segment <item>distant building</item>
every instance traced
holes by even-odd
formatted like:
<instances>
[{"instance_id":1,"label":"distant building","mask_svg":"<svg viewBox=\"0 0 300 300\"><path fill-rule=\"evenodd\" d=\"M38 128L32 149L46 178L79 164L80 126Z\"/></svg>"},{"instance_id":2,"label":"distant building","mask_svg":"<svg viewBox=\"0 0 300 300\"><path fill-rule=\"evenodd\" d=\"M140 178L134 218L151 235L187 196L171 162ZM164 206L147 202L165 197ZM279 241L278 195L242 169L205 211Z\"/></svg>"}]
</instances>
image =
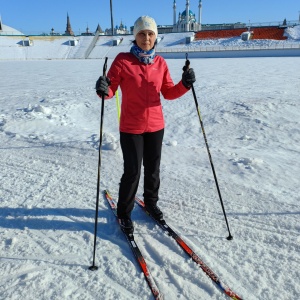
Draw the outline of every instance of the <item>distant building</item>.
<instances>
[{"instance_id":1,"label":"distant building","mask_svg":"<svg viewBox=\"0 0 300 300\"><path fill-rule=\"evenodd\" d=\"M127 26L124 26L121 20L120 26L116 26L115 32L117 33L115 34L129 34L129 31L127 30Z\"/></svg>"},{"instance_id":2,"label":"distant building","mask_svg":"<svg viewBox=\"0 0 300 300\"><path fill-rule=\"evenodd\" d=\"M196 14L191 11L190 6L190 1L188 0L186 2L186 9L178 14L178 20L177 17L177 13L176 8L177 10L176 0L173 0L173 25L158 25L158 33L160 34L172 32L195 32L209 30L220 30L225 29L244 28L246 25L243 23L237 22L239 23L221 24L202 24L202 0L199 0L198 5L198 15L196 19ZM133 30L133 25L131 28L131 33Z\"/></svg>"},{"instance_id":3,"label":"distant building","mask_svg":"<svg viewBox=\"0 0 300 300\"><path fill-rule=\"evenodd\" d=\"M201 20L202 2L201 0L199 1L198 10L198 21L197 23L196 16L190 9L190 1L188 0L186 2L186 8L183 12L178 14L178 19L176 22L176 0L174 0L173 5L173 32L181 32L196 31L200 31L201 29Z\"/></svg>"},{"instance_id":4,"label":"distant building","mask_svg":"<svg viewBox=\"0 0 300 300\"><path fill-rule=\"evenodd\" d=\"M104 35L104 33L102 29L99 24L98 25L95 32L96 34L98 31L99 35Z\"/></svg>"},{"instance_id":5,"label":"distant building","mask_svg":"<svg viewBox=\"0 0 300 300\"><path fill-rule=\"evenodd\" d=\"M52 36L60 36L61 34L57 32L56 33L53 27L52 28L50 34Z\"/></svg>"},{"instance_id":6,"label":"distant building","mask_svg":"<svg viewBox=\"0 0 300 300\"><path fill-rule=\"evenodd\" d=\"M96 34L89 31L89 27L87 25L86 31L83 33L80 34L83 36L93 36Z\"/></svg>"},{"instance_id":7,"label":"distant building","mask_svg":"<svg viewBox=\"0 0 300 300\"><path fill-rule=\"evenodd\" d=\"M190 10L190 1L188 0L186 2L186 8L183 12L179 12L178 17L178 19L176 18L177 14L176 7L177 9L176 0L174 0L173 3L173 25L158 25L158 33L160 34L164 33L177 32L201 31L201 26L202 4L202 0L199 0L198 9L198 20L197 22L196 16L197 15ZM130 27L131 33L133 32L133 26Z\"/></svg>"},{"instance_id":8,"label":"distant building","mask_svg":"<svg viewBox=\"0 0 300 300\"><path fill-rule=\"evenodd\" d=\"M114 34L122 35L123 34L129 34L131 33L127 30L127 26L123 25L122 20L119 26L117 25L114 29ZM112 32L111 28L107 29L105 31L106 36L107 35L111 35L112 33Z\"/></svg>"},{"instance_id":9,"label":"distant building","mask_svg":"<svg viewBox=\"0 0 300 300\"><path fill-rule=\"evenodd\" d=\"M69 15L67 13L67 22L65 34L66 35L74 36L74 33L71 27Z\"/></svg>"}]
</instances>

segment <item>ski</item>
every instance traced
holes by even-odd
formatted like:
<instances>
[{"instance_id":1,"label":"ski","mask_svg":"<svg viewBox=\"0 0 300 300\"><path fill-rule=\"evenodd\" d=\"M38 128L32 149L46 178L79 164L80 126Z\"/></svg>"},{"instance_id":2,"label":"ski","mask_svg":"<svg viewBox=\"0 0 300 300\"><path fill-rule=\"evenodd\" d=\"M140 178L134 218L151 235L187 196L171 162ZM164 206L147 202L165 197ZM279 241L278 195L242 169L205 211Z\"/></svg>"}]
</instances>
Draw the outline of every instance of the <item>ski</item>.
<instances>
[{"instance_id":1,"label":"ski","mask_svg":"<svg viewBox=\"0 0 300 300\"><path fill-rule=\"evenodd\" d=\"M237 300L243 300L241 299L243 298L233 291L223 282L221 280L203 261L187 244L166 222L165 220L157 220L153 218L159 226L161 228L170 236L174 239L177 243L192 259L195 263L197 263L204 272L217 286L221 291L231 298ZM145 207L144 201L137 197L135 197L135 200L138 205L151 217L151 216L147 211Z\"/></svg>"},{"instance_id":2,"label":"ski","mask_svg":"<svg viewBox=\"0 0 300 300\"><path fill-rule=\"evenodd\" d=\"M134 235L132 234L128 234L121 229L124 234L129 245L144 275L149 287L150 288L153 295L156 300L163 300L163 296L159 290L148 268L145 260L136 242L135 243ZM104 195L110 206L118 222L117 211L117 205L116 203L110 194L108 190L104 190Z\"/></svg>"}]
</instances>

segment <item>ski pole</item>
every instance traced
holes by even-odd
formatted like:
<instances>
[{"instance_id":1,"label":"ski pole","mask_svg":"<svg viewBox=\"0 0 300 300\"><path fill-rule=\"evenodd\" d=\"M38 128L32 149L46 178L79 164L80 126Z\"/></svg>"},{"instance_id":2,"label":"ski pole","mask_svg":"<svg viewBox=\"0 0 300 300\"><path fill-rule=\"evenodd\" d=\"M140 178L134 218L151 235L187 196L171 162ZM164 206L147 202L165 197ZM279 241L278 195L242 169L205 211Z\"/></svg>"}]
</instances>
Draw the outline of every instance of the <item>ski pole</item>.
<instances>
[{"instance_id":1,"label":"ski pole","mask_svg":"<svg viewBox=\"0 0 300 300\"><path fill-rule=\"evenodd\" d=\"M97 185L96 206L95 220L94 237L93 259L92 267L91 265L88 269L92 271L98 270L98 268L95 264L96 247L97 231L98 219L99 203L100 183L100 178L101 160L101 156L102 136L103 126L104 106L104 102L105 96L104 91L101 96L102 96L101 114L100 129L99 153L98 158L98 166ZM107 61L108 57L105 57L105 60L103 68L103 76L106 76Z\"/></svg>"},{"instance_id":2,"label":"ski pole","mask_svg":"<svg viewBox=\"0 0 300 300\"><path fill-rule=\"evenodd\" d=\"M214 178L218 193L222 208L226 223L229 235L226 240L232 240L233 238L230 231L228 222L221 194L217 179L215 170L212 159L207 140L201 115L195 91L193 84L191 86L194 99L201 127L207 150ZM188 59L188 53L186 53L186 62L184 67L184 71L189 69L190 62Z\"/></svg>"}]
</instances>

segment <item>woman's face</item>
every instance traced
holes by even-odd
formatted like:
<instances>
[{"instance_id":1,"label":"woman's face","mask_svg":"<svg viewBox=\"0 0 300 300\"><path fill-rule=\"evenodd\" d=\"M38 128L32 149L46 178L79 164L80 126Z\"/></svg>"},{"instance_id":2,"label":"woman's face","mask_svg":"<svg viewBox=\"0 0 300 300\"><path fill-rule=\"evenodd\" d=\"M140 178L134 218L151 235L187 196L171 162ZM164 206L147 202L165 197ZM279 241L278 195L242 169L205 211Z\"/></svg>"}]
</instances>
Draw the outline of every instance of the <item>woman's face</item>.
<instances>
[{"instance_id":1,"label":"woman's face","mask_svg":"<svg viewBox=\"0 0 300 300\"><path fill-rule=\"evenodd\" d=\"M155 40L156 40L156 36L154 32L150 30L143 30L138 32L135 39L137 44L142 50L147 51L151 50L154 46Z\"/></svg>"}]
</instances>

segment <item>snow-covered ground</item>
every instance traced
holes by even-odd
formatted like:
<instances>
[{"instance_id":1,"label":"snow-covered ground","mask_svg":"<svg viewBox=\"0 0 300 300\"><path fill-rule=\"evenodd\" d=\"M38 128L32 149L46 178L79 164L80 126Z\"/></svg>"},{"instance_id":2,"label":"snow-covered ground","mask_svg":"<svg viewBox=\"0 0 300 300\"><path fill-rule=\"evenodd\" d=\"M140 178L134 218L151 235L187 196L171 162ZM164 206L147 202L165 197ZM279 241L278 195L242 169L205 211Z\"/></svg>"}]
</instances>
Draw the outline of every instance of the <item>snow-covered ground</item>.
<instances>
[{"instance_id":1,"label":"snow-covered ground","mask_svg":"<svg viewBox=\"0 0 300 300\"><path fill-rule=\"evenodd\" d=\"M246 299L281 300L300 299L299 267L300 259L299 193L300 115L299 99L300 89L300 57L271 58L190 59L197 76L195 89L231 232L235 239L227 241L227 230L199 123L192 92L175 101L162 100L166 123L161 172L160 205L167 221L188 243L193 250L235 291ZM1 80L0 93L0 270L0 299L6 300L123 299L152 299L151 293L110 209L101 195L99 206L96 260L99 270L92 272L87 268L92 264L96 195L101 100L95 95L94 83L102 72L103 60L77 60L0 61ZM164 234L137 206L133 212L136 240L159 287L167 300L226 299L195 263L189 259L172 239ZM109 189L116 198L122 169L122 157L119 141L116 100L105 101L100 189ZM184 58L167 61L175 83L180 80ZM137 195L143 195L142 181Z\"/></svg>"}]
</instances>

